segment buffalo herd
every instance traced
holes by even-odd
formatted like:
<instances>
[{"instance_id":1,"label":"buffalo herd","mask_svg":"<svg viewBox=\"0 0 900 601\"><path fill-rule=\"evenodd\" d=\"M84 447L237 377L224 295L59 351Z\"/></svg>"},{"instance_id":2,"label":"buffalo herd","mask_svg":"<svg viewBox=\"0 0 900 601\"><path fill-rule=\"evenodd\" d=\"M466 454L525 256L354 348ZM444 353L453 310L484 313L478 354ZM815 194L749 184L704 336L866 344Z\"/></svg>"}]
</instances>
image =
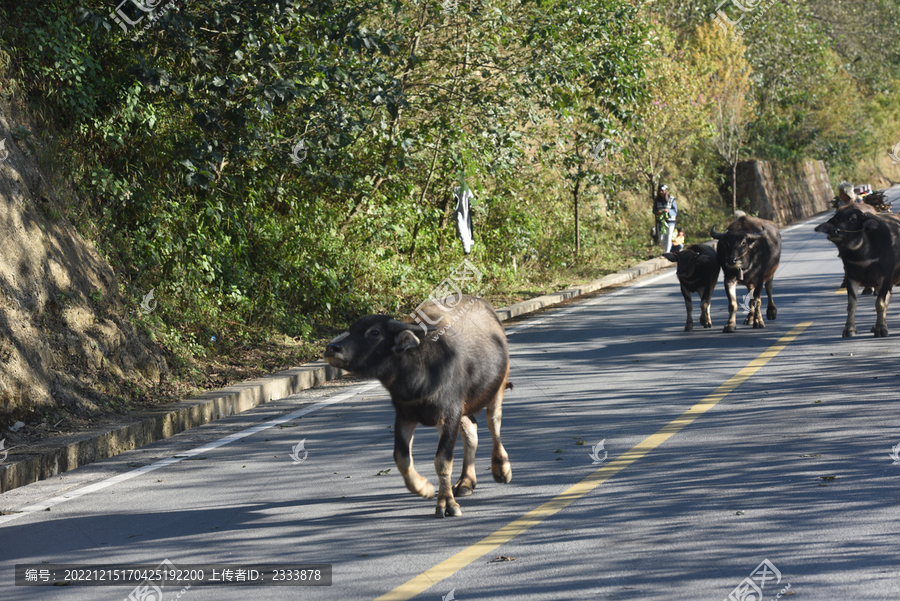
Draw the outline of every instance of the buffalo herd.
<instances>
[{"instance_id":1,"label":"buffalo herd","mask_svg":"<svg viewBox=\"0 0 900 601\"><path fill-rule=\"evenodd\" d=\"M348 330L328 343L324 355L326 363L364 377L377 378L389 392L395 411L394 459L409 491L426 498L437 496L436 517L462 515L456 498L472 494L477 484L474 460L478 439L475 415L483 408L493 441L491 471L496 482L509 483L512 475L509 457L500 440L501 410L505 390L513 387L508 380L510 360L504 328L491 305L483 299L462 294L423 304L421 313L429 324L400 321L386 315L369 315L353 323ZM781 258L781 234L772 221L742 215L721 232L714 226L710 234L716 241L716 249L699 244L663 256L677 264L677 273L687 312L685 331L693 330L692 295L697 292L701 300L700 324L711 329L710 302L721 269L730 313L723 332L735 332L737 308L736 288L739 283L749 289L743 305L748 314L743 324L764 329L761 311L763 288L767 294L766 319L775 320L778 313L772 296L773 279ZM892 287L900 281L900 219L887 211L879 213L855 203L839 207L832 218L815 228L837 246L847 279L848 315L843 337L856 334L855 313L860 286L873 287L877 293L877 321L872 330L876 337L887 337L886 315ZM414 431L418 424L438 428L439 440L434 462L439 482L438 490L413 467L412 446ZM461 477L451 486L454 446L461 435L464 447ZM440 332L435 325L443 322Z\"/></svg>"},{"instance_id":2,"label":"buffalo herd","mask_svg":"<svg viewBox=\"0 0 900 601\"><path fill-rule=\"evenodd\" d=\"M749 311L744 323L760 329L765 327L761 314L761 295L764 287L767 295L766 319L776 320L777 310L772 295L773 279L780 262L781 248L781 235L776 225L770 221L742 215L721 232L714 226L710 234L717 242L715 251L704 245L695 245L675 253L667 253L663 256L677 264L677 274L688 313L685 331L693 330L691 293L698 292L701 298L701 324L707 328L712 327L709 312L709 302L721 268L724 274L724 282L729 308L729 317L723 332L734 332L736 328L736 317L738 306L736 295L736 284L745 285L752 296L747 307Z\"/></svg>"},{"instance_id":3,"label":"buffalo herd","mask_svg":"<svg viewBox=\"0 0 900 601\"><path fill-rule=\"evenodd\" d=\"M720 269L724 272L724 284L728 301L729 318L722 332L735 332L737 304L735 290L738 283L748 288L747 316L743 324L759 328L765 328L761 313L761 295L764 287L767 295L766 320L776 320L777 310L772 295L773 279L780 262L781 236L775 223L742 215L721 232L714 226L710 234L716 241L716 251L705 245L694 245L678 252L663 254L668 260L677 263L677 273L687 312L686 332L693 329L691 294L698 293L701 299L701 324L707 328L712 327L709 311L710 300ZM900 218L891 212L887 203L882 210L876 210L869 203L836 204L837 210L829 220L816 227L815 231L824 233L837 248L844 270L844 285L848 295L847 321L842 334L844 338L856 335L855 315L860 290L873 290L876 297L876 323L871 330L876 337L888 337L886 318L892 287L900 282Z\"/></svg>"}]
</instances>

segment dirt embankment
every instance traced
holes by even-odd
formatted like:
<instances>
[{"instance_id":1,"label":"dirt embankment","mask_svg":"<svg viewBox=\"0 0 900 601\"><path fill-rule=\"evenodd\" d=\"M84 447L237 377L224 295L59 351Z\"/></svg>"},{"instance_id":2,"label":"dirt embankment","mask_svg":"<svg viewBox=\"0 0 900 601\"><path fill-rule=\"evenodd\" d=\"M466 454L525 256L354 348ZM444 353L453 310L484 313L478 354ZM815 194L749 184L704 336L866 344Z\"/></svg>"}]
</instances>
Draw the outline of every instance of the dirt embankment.
<instances>
[{"instance_id":1,"label":"dirt embankment","mask_svg":"<svg viewBox=\"0 0 900 601\"><path fill-rule=\"evenodd\" d=\"M25 133L35 129L22 117L13 115L10 106L0 104L0 293L0 439L6 440L6 449L24 445L56 429L93 415L117 410L137 395L159 384L168 372L164 351L124 319L125 312L114 271L92 245L80 237L62 215L58 195L38 165L39 137ZM9 430L19 420L26 425Z\"/></svg>"}]
</instances>

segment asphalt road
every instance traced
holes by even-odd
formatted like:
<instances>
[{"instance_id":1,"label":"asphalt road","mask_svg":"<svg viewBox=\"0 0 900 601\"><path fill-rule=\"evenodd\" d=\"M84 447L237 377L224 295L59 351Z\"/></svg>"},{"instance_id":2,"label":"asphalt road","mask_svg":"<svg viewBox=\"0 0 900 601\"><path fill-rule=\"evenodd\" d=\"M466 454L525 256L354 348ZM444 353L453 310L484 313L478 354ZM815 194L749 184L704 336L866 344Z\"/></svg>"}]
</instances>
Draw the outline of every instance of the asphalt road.
<instances>
[{"instance_id":1,"label":"asphalt road","mask_svg":"<svg viewBox=\"0 0 900 601\"><path fill-rule=\"evenodd\" d=\"M478 489L460 501L463 517L435 520L433 502L407 493L392 461L393 411L381 385L349 379L278 401L141 449L0 495L0 599L80 601L113 600L160 601L156 588L14 585L14 564L171 565L332 564L332 586L162 586L162 601L443 599L542 600L611 599L748 599L761 584L762 599L900 599L900 463L890 457L900 441L900 320L895 303L887 323L894 337L876 340L868 331L874 320L874 296L860 301L857 338L841 339L847 298L837 292L843 273L833 245L812 230L826 215L783 230L782 263L774 282L778 319L759 331L739 324L736 334L721 333L728 313L721 283L713 300L713 329L683 333L684 307L673 270L643 278L632 286L553 310L508 327L514 387L504 402L502 437L512 462L513 482L499 485L490 477L490 436L479 418ZM434 430L420 427L413 448L419 471L436 483L431 465L437 442ZM457 445L454 479L461 465L461 443Z\"/></svg>"}]
</instances>

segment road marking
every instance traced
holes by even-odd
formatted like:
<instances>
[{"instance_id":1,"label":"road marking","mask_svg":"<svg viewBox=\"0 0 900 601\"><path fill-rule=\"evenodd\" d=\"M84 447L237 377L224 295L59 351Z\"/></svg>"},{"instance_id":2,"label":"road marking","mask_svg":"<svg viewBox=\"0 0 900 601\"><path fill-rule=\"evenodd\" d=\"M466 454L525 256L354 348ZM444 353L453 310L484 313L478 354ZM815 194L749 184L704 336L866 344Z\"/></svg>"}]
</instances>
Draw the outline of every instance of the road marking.
<instances>
[{"instance_id":1,"label":"road marking","mask_svg":"<svg viewBox=\"0 0 900 601\"><path fill-rule=\"evenodd\" d=\"M655 449L713 407L766 364L814 322L809 321L800 323L709 395L664 427L609 463L547 502L496 531L485 538L378 598L374 601L407 601L521 534L595 489L606 481Z\"/></svg>"},{"instance_id":2,"label":"road marking","mask_svg":"<svg viewBox=\"0 0 900 601\"><path fill-rule=\"evenodd\" d=\"M845 288L840 288L834 293L837 295L846 295L847 293L847 289Z\"/></svg>"},{"instance_id":3,"label":"road marking","mask_svg":"<svg viewBox=\"0 0 900 601\"><path fill-rule=\"evenodd\" d=\"M273 427L309 414L380 386L379 381L354 387L349 391L326 400L252 427L239 431L207 444L187 451L178 452L176 456L170 457L156 462L109 478L21 509L15 513L0 517L0 525L28 514L44 510L62 503L108 487L135 477L179 462Z\"/></svg>"},{"instance_id":4,"label":"road marking","mask_svg":"<svg viewBox=\"0 0 900 601\"><path fill-rule=\"evenodd\" d=\"M651 277L643 281L637 283L631 284L626 283L623 287L585 302L580 302L573 307L550 314L546 317L528 321L514 327L506 329L507 338L515 334L524 330L544 323L551 319L565 316L589 307L595 306L633 290L638 289L674 275L677 273L673 270L668 272Z\"/></svg>"}]
</instances>

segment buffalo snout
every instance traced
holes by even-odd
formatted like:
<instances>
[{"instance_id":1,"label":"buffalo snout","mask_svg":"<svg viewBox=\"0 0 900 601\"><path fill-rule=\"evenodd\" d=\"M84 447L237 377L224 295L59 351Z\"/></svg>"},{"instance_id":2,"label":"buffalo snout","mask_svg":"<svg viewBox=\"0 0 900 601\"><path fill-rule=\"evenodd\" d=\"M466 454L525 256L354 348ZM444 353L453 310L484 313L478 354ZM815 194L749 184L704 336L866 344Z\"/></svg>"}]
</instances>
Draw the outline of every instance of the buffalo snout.
<instances>
[{"instance_id":1,"label":"buffalo snout","mask_svg":"<svg viewBox=\"0 0 900 601\"><path fill-rule=\"evenodd\" d=\"M340 343L346 339L349 335L349 332L344 332L327 343L324 355L326 359L331 358L336 358L343 359L343 348Z\"/></svg>"}]
</instances>

